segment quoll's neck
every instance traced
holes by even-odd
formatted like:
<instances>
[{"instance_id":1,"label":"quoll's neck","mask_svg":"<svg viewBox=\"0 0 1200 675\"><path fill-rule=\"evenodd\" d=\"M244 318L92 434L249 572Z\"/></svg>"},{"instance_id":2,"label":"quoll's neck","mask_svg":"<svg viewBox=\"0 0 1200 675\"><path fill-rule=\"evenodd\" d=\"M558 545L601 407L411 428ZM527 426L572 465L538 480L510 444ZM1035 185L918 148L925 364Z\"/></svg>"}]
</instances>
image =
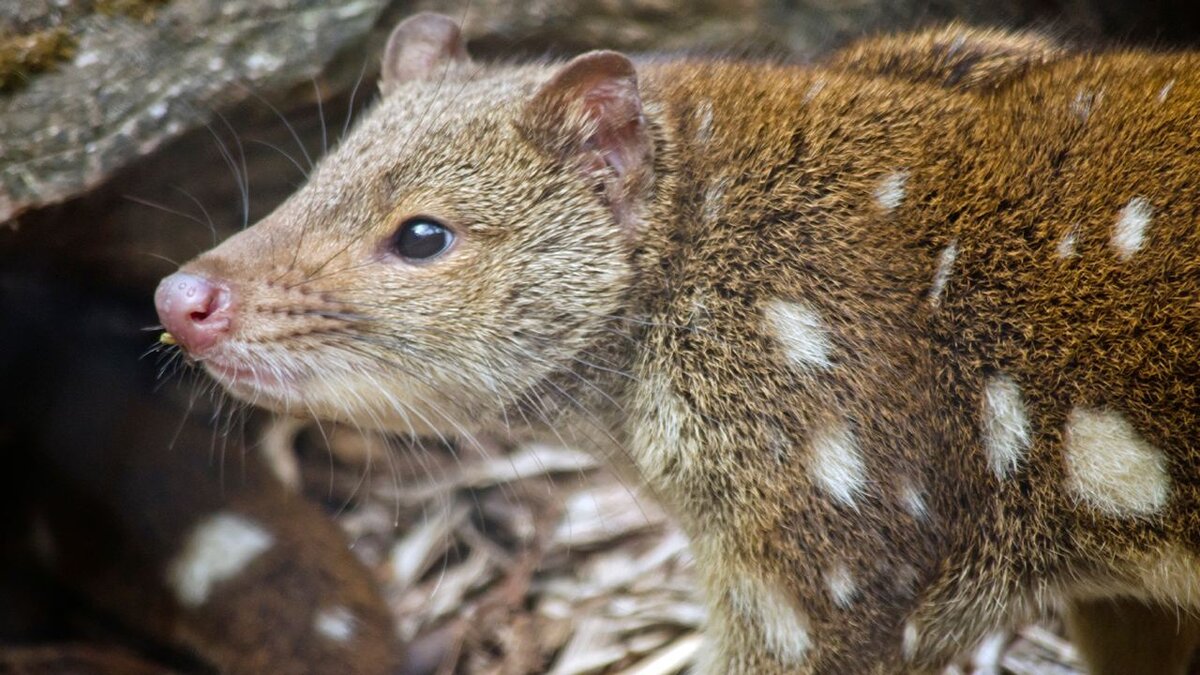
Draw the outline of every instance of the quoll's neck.
<instances>
[{"instance_id":1,"label":"quoll's neck","mask_svg":"<svg viewBox=\"0 0 1200 675\"><path fill-rule=\"evenodd\" d=\"M658 134L655 191L635 261L635 276L628 304L632 376L620 392L629 431L620 436L648 481L664 486L704 485L718 462L734 462L724 476L750 484L774 472L767 429L782 420L801 436L827 416L836 386L822 387L835 373L826 362L840 359L891 387L910 387L895 374L916 369L903 361L919 349L906 342L923 333L938 251L949 241L949 224L910 217L963 162L962 139L980 112L976 98L933 88L826 70L764 64L683 62L644 69L647 111ZM814 361L786 382L774 361L781 348L767 321L776 314L802 324L809 311L847 342L841 350L797 343L795 352ZM737 453L716 450L705 441L691 455L672 427L689 421L718 426L743 445Z\"/></svg>"},{"instance_id":2,"label":"quoll's neck","mask_svg":"<svg viewBox=\"0 0 1200 675\"><path fill-rule=\"evenodd\" d=\"M688 113L659 85L670 66L656 65L639 70L644 115L653 146L653 181L644 200L639 204L636 240L630 251L633 271L621 306L598 327L590 344L578 353L569 368L558 371L520 398L518 405L504 415L511 429L513 419L530 422L516 434L549 443L561 443L584 449L601 458L632 483L641 482L628 451L628 404L640 380L634 373L651 347L644 342L648 330L654 326L657 301L649 301L670 292L669 271L659 267L667 261L669 242L684 220L675 210L692 201L680 193L680 174L691 169L685 166L679 140L681 116Z\"/></svg>"},{"instance_id":3,"label":"quoll's neck","mask_svg":"<svg viewBox=\"0 0 1200 675\"><path fill-rule=\"evenodd\" d=\"M665 440L634 437L656 428L655 389L679 393L690 413L736 427L745 416L772 417L778 414L768 389L758 392L730 379L772 346L761 329L767 305L801 303L837 326L865 326L855 340L879 340L882 351L904 352L897 342L921 332L915 322L927 315L935 258L950 238L948 224L908 217L919 204L938 197L935 186L964 164L963 140L980 111L977 98L926 86L822 69L720 61L684 61L641 66L639 76L645 112L654 141L654 178L632 253L633 274L625 305L580 359L594 360L560 376L552 387L562 392L548 441L562 436L622 463L627 456L644 465L638 471L653 480L656 461L637 456ZM819 419L823 402L815 395L795 402L787 414L802 420ZM630 411L645 404L642 418Z\"/></svg>"}]
</instances>

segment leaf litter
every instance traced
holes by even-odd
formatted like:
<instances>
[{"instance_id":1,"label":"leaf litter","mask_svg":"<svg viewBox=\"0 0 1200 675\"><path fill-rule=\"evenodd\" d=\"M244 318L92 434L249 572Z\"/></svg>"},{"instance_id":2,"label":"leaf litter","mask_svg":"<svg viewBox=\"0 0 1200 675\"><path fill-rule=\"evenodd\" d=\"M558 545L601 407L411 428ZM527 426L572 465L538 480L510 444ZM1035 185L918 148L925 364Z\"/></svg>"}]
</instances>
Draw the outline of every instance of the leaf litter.
<instances>
[{"instance_id":1,"label":"leaf litter","mask_svg":"<svg viewBox=\"0 0 1200 675\"><path fill-rule=\"evenodd\" d=\"M318 430L281 419L264 431L262 446L269 465L308 496L325 504L349 538L353 550L375 574L396 617L398 637L406 647L405 673L492 675L547 673L554 675L670 675L686 671L701 650L705 614L686 537L655 502L578 450L539 444L512 446L489 440L458 446L426 441L409 442L339 427ZM1062 635L1061 621L1052 621L990 636L968 656L946 670L944 675L1033 674L1083 675L1078 653Z\"/></svg>"}]
</instances>

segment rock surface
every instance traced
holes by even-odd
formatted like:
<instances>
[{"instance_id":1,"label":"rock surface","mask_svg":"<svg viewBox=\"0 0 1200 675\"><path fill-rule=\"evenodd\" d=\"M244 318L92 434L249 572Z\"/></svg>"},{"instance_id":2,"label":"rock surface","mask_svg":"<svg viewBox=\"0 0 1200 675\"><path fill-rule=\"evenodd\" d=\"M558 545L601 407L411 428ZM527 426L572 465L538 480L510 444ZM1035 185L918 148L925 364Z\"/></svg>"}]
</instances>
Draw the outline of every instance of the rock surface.
<instances>
[{"instance_id":1,"label":"rock surface","mask_svg":"<svg viewBox=\"0 0 1200 675\"><path fill-rule=\"evenodd\" d=\"M13 79L21 85L0 93L0 224L27 211L78 196L170 140L214 120L214 113L239 101L263 97L282 109L347 92L365 71L369 78L386 32L398 18L424 8L460 15L477 54L485 55L568 53L601 46L636 51L712 51L809 56L860 33L957 18L996 25L1049 25L1058 33L1087 41L1109 34L1125 39L1184 41L1197 35L1198 21L1182 3L1099 0L648 0L462 0L452 3L422 0L25 0L0 4L0 82ZM16 60L3 58L6 45ZM321 84L314 98L313 82Z\"/></svg>"},{"instance_id":2,"label":"rock surface","mask_svg":"<svg viewBox=\"0 0 1200 675\"><path fill-rule=\"evenodd\" d=\"M162 142L210 119L212 111L246 96L247 91L278 89L314 77L337 50L372 28L385 0L355 0L341 4L314 0L176 0L151 10L144 22L124 13L77 10L71 3L36 1L4 4L0 12L0 33L22 35L47 26L68 30L74 42L73 57L47 72L32 74L22 89L0 97L0 223L26 210L71 197L100 183L112 171L156 149Z\"/></svg>"}]
</instances>

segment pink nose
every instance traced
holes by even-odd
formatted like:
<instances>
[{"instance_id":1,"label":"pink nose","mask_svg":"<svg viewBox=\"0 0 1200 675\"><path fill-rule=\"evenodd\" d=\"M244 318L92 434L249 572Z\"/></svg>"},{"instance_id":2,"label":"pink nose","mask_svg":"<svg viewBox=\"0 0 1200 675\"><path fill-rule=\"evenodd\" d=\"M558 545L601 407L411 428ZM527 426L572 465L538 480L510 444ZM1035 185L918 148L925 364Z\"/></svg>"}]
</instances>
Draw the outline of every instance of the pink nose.
<instances>
[{"instance_id":1,"label":"pink nose","mask_svg":"<svg viewBox=\"0 0 1200 675\"><path fill-rule=\"evenodd\" d=\"M188 353L198 356L218 343L229 331L234 312L229 289L199 276L183 273L176 273L163 279L156 290L155 301L160 320L167 332L171 333Z\"/></svg>"}]
</instances>

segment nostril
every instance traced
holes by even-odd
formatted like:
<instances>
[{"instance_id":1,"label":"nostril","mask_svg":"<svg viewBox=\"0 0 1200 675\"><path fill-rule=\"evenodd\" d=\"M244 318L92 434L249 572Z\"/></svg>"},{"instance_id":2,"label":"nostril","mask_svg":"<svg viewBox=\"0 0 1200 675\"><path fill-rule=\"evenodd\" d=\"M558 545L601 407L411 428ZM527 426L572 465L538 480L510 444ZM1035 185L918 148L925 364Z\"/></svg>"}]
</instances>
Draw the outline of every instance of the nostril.
<instances>
[{"instance_id":1,"label":"nostril","mask_svg":"<svg viewBox=\"0 0 1200 675\"><path fill-rule=\"evenodd\" d=\"M156 293L156 304L163 326L181 345L184 349L194 354L203 351L216 344L228 331L232 317L231 292L225 284L196 275L184 273L177 273L164 279Z\"/></svg>"},{"instance_id":2,"label":"nostril","mask_svg":"<svg viewBox=\"0 0 1200 675\"><path fill-rule=\"evenodd\" d=\"M207 294L205 298L197 300L197 307L189 313L189 318L194 322L202 322L208 319L213 313L219 309L220 299L220 291L216 288L211 286L205 289Z\"/></svg>"}]
</instances>

